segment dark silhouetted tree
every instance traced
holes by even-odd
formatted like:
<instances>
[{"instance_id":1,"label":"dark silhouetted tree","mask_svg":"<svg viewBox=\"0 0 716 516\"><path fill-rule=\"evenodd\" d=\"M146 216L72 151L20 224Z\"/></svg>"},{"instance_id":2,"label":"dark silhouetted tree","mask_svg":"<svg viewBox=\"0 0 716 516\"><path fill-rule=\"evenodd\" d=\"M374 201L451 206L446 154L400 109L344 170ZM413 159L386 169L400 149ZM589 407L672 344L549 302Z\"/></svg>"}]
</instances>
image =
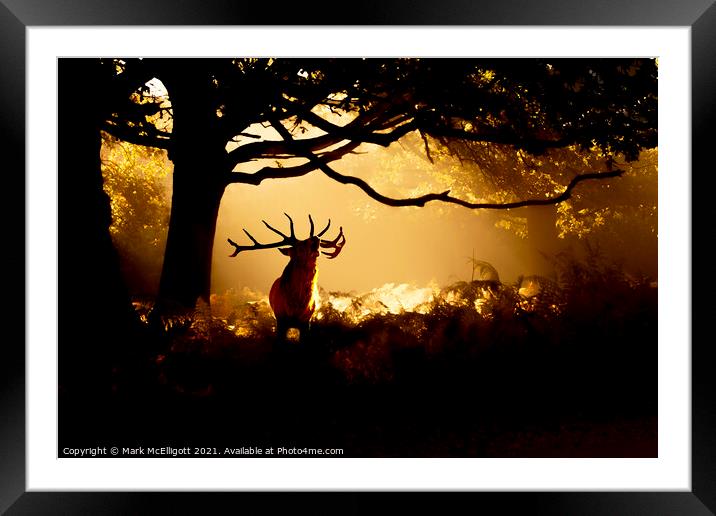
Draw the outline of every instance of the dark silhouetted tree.
<instances>
[{"instance_id":1,"label":"dark silhouetted tree","mask_svg":"<svg viewBox=\"0 0 716 516\"><path fill-rule=\"evenodd\" d=\"M121 276L117 257L109 232L111 217L109 199L103 189L100 156L102 126L114 108L111 99L128 97L134 87L119 79L96 59L60 59L58 70L58 116L59 120L58 191L58 274L59 364L61 393L72 392L76 399L84 400L104 397L110 393L112 378L111 371L117 360L117 350L132 342L133 331L138 323Z\"/></svg>"}]
</instances>

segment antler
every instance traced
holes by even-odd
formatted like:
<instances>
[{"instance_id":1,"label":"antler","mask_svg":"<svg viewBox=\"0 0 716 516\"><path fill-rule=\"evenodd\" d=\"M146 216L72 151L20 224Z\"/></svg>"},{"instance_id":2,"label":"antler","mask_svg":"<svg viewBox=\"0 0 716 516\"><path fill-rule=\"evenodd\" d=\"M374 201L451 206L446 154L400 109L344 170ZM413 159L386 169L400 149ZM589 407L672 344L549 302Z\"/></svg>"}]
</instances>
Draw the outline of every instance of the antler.
<instances>
[{"instance_id":1,"label":"antler","mask_svg":"<svg viewBox=\"0 0 716 516\"><path fill-rule=\"evenodd\" d=\"M310 214L307 216L309 217L310 227L310 237L314 237L314 223L312 218ZM327 226L320 232L316 236L320 237L324 234L326 233L330 226L331 222L329 218Z\"/></svg>"},{"instance_id":2,"label":"antler","mask_svg":"<svg viewBox=\"0 0 716 516\"><path fill-rule=\"evenodd\" d=\"M328 221L327 226L316 236L320 237L327 232L330 226L331 222L331 221L329 218Z\"/></svg>"},{"instance_id":3,"label":"antler","mask_svg":"<svg viewBox=\"0 0 716 516\"><path fill-rule=\"evenodd\" d=\"M254 244L250 246L243 246L236 243L230 239L227 239L230 244L235 247L235 252L229 256L234 257L238 255L239 252L247 250L253 250L275 248L287 245L295 245L298 241L295 235L293 219L286 213L283 214L289 219L290 225L290 235L288 236L271 226L266 221L262 220L263 224L270 230L283 237L283 240L277 242L266 244L261 244L247 231L243 229L244 232Z\"/></svg>"},{"instance_id":4,"label":"antler","mask_svg":"<svg viewBox=\"0 0 716 516\"><path fill-rule=\"evenodd\" d=\"M338 236L332 241L320 239L320 247L325 248L333 248L333 252L321 252L325 255L330 259L332 259L338 256L346 242L345 237L343 233L342 226L340 229ZM317 236L323 235L327 231L330 224L330 219L329 222L325 229Z\"/></svg>"}]
</instances>

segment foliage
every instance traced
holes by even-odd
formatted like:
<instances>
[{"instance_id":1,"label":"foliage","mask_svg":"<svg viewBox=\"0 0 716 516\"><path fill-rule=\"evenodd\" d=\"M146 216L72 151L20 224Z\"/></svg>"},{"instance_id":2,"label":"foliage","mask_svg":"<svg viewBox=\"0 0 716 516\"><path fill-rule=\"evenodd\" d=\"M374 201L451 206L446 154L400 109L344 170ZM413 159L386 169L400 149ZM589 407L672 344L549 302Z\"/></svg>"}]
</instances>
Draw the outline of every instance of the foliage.
<instances>
[{"instance_id":1,"label":"foliage","mask_svg":"<svg viewBox=\"0 0 716 516\"><path fill-rule=\"evenodd\" d=\"M618 180L585 186L583 191L568 201L558 206L557 228L561 237L574 235L582 239L589 236L593 239L600 237L608 240L617 245L627 248L631 246L645 247L649 241L655 242L657 229L658 175L658 149L651 149L643 152L638 161L618 164L625 172Z\"/></svg>"},{"instance_id":2,"label":"foliage","mask_svg":"<svg viewBox=\"0 0 716 516\"><path fill-rule=\"evenodd\" d=\"M538 378L547 379L547 385L538 384L528 388L546 395L545 388L568 387L589 396L628 387L642 396L649 385L634 386L633 382L656 373L645 365L656 363L656 290L646 278L633 278L621 272L617 265L609 262L594 248L588 247L585 261L566 254L559 257L559 278L556 282L540 277L521 278L516 284L503 284L496 281L460 282L437 291L424 303L412 310L360 312L337 308L330 302L323 303L313 326L310 342L348 384L390 385L427 368L446 381L487 386L488 380L502 384L508 380L514 384L511 389L525 388ZM216 355L254 365L268 359L273 338L273 318L268 305L260 294L245 290L212 297L212 313L197 314L191 330L172 342L169 354L183 353L190 348L205 356ZM603 366L613 373L607 384L598 368ZM343 293L335 297L342 299L349 295ZM364 304L357 296L353 303Z\"/></svg>"},{"instance_id":3,"label":"foliage","mask_svg":"<svg viewBox=\"0 0 716 516\"><path fill-rule=\"evenodd\" d=\"M514 180L508 161L558 160L548 152L568 148L583 154L596 150L606 156L622 156L627 162L635 160L642 149L656 147L657 64L655 59L423 59L409 58L377 59L246 59L202 60L140 60L104 61L109 74L114 74L116 82L137 81L133 99L115 112L105 129L127 140L167 147L169 132L167 118L172 112L165 95L157 93L157 84L166 83L172 100L172 85L188 74L196 75L205 90L194 93L207 96L206 130L232 144L226 173L258 159L275 159L289 163L292 158L309 158L331 148L336 160L354 151L356 145L344 145L336 155L336 145L344 140L386 146L415 131L423 139L428 159L445 148L463 162L472 162L497 172L487 175L499 184L499 190ZM280 164L275 177L302 175L317 167L307 168ZM257 179L237 174L229 181L250 182Z\"/></svg>"},{"instance_id":4,"label":"foliage","mask_svg":"<svg viewBox=\"0 0 716 516\"><path fill-rule=\"evenodd\" d=\"M149 359L137 391L125 382L138 382L138 376L118 374L118 393L136 392L136 397L127 399L125 432L140 418L143 435L180 439L243 441L276 446L276 442L343 447L353 456L652 456L656 453L657 367L657 288L646 279L630 278L591 247L585 260L562 254L558 281L528 276L513 284L485 281L461 282L434 291L426 304L415 305L415 310L379 310L356 319L348 309L325 302L305 347L274 353L274 321L264 295L244 289L213 296L213 307L197 306L188 325L159 331L147 355ZM351 298L348 293L335 293L334 299ZM355 295L356 304L367 302Z\"/></svg>"},{"instance_id":5,"label":"foliage","mask_svg":"<svg viewBox=\"0 0 716 516\"><path fill-rule=\"evenodd\" d=\"M597 148L582 150L575 146L549 150L537 157L504 145L480 143L451 143L452 150L431 139L430 160L426 157L424 145L418 134L409 134L387 149L370 149L370 153L344 157L337 167L341 172L369 180L374 187L386 195L414 197L434 191L449 190L456 196L471 202L488 202L503 203L529 198L537 199L560 193L571 179L579 173L605 171L608 165L607 155ZM613 161L611 166L625 170L621 178L585 183L575 190L571 198L558 205L555 231L560 238L617 238L628 233L627 241L640 241L644 246L655 236L657 209L657 148L643 151L637 162ZM520 211L498 211L495 226L523 238L528 236L527 220Z\"/></svg>"},{"instance_id":6,"label":"foliage","mask_svg":"<svg viewBox=\"0 0 716 516\"><path fill-rule=\"evenodd\" d=\"M504 146L458 142L445 147L443 154L460 156L461 166L453 168L450 172L455 189L463 196L470 196L467 192L484 191L485 201L506 202L528 198L543 198L561 192L570 179L581 173L605 171L614 166L625 172L620 178L581 185L568 200L558 204L557 230L560 238L573 236L581 239L592 233L605 234L605 229L612 238L625 229L631 234L640 233L649 235L655 233L657 193L657 164L658 152L656 148L643 151L636 161L627 161L625 156L611 156L596 146L585 150L575 146L549 150L538 156ZM517 214L502 212L496 226L512 231L523 237L527 237L526 220Z\"/></svg>"},{"instance_id":7,"label":"foliage","mask_svg":"<svg viewBox=\"0 0 716 516\"><path fill-rule=\"evenodd\" d=\"M101 153L104 188L110 199L112 214L112 223L109 230L120 256L125 279L131 292L139 295L156 293L162 263L168 225L171 193L171 164L168 160L166 150L140 146L125 142L103 133L103 144Z\"/></svg>"}]
</instances>

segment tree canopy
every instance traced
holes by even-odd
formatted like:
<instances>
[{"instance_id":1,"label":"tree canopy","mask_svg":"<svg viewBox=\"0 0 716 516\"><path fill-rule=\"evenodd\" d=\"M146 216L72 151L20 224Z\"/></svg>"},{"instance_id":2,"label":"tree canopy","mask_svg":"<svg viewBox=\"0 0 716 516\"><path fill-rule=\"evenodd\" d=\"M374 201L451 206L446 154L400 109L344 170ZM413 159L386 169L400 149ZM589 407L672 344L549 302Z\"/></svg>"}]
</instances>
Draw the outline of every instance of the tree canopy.
<instances>
[{"instance_id":1,"label":"tree canopy","mask_svg":"<svg viewBox=\"0 0 716 516\"><path fill-rule=\"evenodd\" d=\"M486 164L485 146L508 148L534 156L543 156L556 148L598 149L606 156L632 162L643 149L657 146L657 63L655 59L361 59L330 59L139 59L105 62L117 83L115 90L136 92L116 101L104 129L115 136L134 143L173 150L171 130L172 100L171 83L190 76L207 87L210 116L206 120L208 131L228 144L222 170L210 171L225 183L259 184L265 180L300 176L318 169L336 181L357 186L374 199L393 206L423 205L431 199L457 203L470 208L500 208L502 203L471 203L442 192L404 200L383 196L363 180L337 172L331 164L365 144L387 146L414 131L421 136L428 159L438 145L464 160ZM566 182L564 191L549 198L523 199L506 207L559 202L569 197L572 188L582 180L612 177L621 172L608 169L578 174ZM155 96L148 82L155 78L169 85L169 98ZM250 174L241 169L256 160L275 161ZM264 127L263 135L251 130ZM514 177L507 168L504 177Z\"/></svg>"},{"instance_id":2,"label":"tree canopy","mask_svg":"<svg viewBox=\"0 0 716 516\"><path fill-rule=\"evenodd\" d=\"M584 182L622 176L627 163L637 159L641 151L657 146L657 60L628 58L609 59L328 58L162 59L102 59L102 76L97 78L103 91L101 129L125 142L166 149L174 164L170 221L159 291L166 303L192 307L198 297L209 299L212 253L218 210L226 186L233 184L258 185L267 180L295 178L316 172L342 184L355 186L370 198L390 207L421 206L434 201L476 209L507 209L534 206L553 206L571 198L576 188ZM438 154L459 160L468 176L461 184L482 188L484 180L473 181L471 176L483 176L491 185L491 193L447 190L392 197L379 190L375 181L339 169L336 164L345 157L365 152L370 146L387 147L396 142L407 145L431 163ZM540 224L554 233L554 218ZM540 172L532 173L530 166L540 163Z\"/></svg>"}]
</instances>

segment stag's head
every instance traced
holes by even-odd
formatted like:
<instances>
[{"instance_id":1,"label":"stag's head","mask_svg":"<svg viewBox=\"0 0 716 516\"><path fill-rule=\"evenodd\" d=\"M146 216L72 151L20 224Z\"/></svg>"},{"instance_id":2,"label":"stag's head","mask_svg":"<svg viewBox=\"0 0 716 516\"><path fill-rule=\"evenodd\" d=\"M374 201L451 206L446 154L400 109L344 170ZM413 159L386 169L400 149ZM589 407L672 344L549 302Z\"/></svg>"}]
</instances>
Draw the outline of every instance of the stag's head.
<instances>
[{"instance_id":1,"label":"stag's head","mask_svg":"<svg viewBox=\"0 0 716 516\"><path fill-rule=\"evenodd\" d=\"M299 240L295 235L293 219L287 214L283 214L288 218L290 225L290 235L287 235L271 226L265 221L261 221L268 229L282 237L279 241L262 245L249 233L244 229L243 231L254 244L242 246L228 238L228 242L236 249L230 256L235 257L242 251L275 248L295 262L304 265L313 266L321 253L332 259L338 256L345 243L345 237L341 226L338 236L333 241L320 238L329 230L331 223L330 219L324 229L314 236L315 229L313 219L309 213L310 231L310 237L304 240Z\"/></svg>"},{"instance_id":2,"label":"stag's head","mask_svg":"<svg viewBox=\"0 0 716 516\"><path fill-rule=\"evenodd\" d=\"M291 246L278 249L281 253L300 263L304 263L308 265L316 264L315 263L320 254L320 238L316 236L312 236L305 240L297 240L297 242Z\"/></svg>"}]
</instances>

